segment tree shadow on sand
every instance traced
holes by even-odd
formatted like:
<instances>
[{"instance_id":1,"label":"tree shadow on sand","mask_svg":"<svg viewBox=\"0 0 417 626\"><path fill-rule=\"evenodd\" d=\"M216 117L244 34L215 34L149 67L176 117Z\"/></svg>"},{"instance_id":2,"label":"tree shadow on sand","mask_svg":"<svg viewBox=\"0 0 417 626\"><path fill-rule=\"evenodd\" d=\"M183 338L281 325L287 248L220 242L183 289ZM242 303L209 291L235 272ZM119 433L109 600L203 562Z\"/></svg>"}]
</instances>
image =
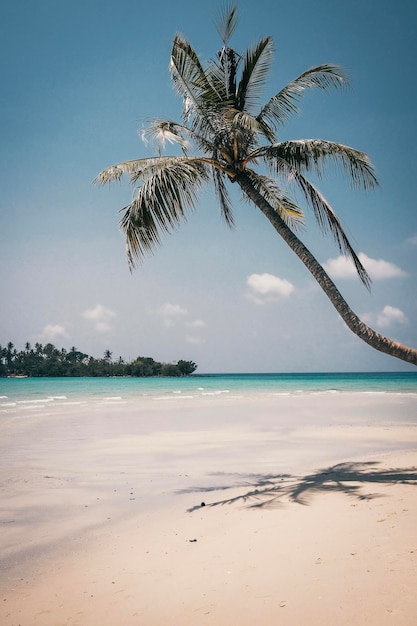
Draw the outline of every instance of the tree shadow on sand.
<instances>
[{"instance_id":1,"label":"tree shadow on sand","mask_svg":"<svg viewBox=\"0 0 417 626\"><path fill-rule=\"evenodd\" d=\"M365 493L363 488L372 484L391 485L396 484L417 485L417 468L385 469L378 469L378 462L351 462L341 463L302 477L285 474L239 474L239 481L222 486L187 488L179 493L207 493L233 489L247 489L242 493L212 502L204 503L192 507L187 510L192 512L204 506L213 507L239 503L249 508L260 508L269 509L283 506L285 502L293 502L303 505L308 505L315 494L337 492L361 500L370 500L379 496L375 493ZM218 473L214 475L220 476L224 474Z\"/></svg>"}]
</instances>

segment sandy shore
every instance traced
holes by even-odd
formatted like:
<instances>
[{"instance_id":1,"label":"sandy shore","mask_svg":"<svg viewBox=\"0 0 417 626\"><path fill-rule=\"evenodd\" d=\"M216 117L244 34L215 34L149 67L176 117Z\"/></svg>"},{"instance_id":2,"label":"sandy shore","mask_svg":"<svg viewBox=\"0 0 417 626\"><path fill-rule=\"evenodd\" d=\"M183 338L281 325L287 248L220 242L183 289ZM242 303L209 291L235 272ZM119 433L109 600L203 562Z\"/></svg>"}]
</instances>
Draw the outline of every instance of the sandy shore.
<instances>
[{"instance_id":1,"label":"sandy shore","mask_svg":"<svg viewBox=\"0 0 417 626\"><path fill-rule=\"evenodd\" d=\"M0 419L1 506L0 511L0 623L4 626L115 626L179 626L328 625L415 626L417 611L417 398L410 395L329 394L304 396L226 397L144 401L136 406L114 403L96 410L62 406L60 413L41 411Z\"/></svg>"}]
</instances>

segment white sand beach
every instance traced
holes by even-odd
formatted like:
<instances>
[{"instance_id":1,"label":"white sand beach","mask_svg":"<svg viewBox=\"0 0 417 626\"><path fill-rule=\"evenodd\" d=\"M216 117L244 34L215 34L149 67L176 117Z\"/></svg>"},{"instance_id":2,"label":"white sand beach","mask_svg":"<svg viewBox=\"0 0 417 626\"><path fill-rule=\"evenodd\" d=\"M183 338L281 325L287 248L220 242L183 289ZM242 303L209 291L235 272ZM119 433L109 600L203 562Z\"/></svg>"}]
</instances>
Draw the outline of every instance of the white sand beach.
<instances>
[{"instance_id":1,"label":"white sand beach","mask_svg":"<svg viewBox=\"0 0 417 626\"><path fill-rule=\"evenodd\" d=\"M415 626L417 611L417 397L412 394L337 394L243 397L174 398L170 400L144 399L136 405L114 401L101 408L63 407L59 414L44 409L1 418L0 425L1 508L0 513L0 623L4 626L226 626L325 625Z\"/></svg>"}]
</instances>

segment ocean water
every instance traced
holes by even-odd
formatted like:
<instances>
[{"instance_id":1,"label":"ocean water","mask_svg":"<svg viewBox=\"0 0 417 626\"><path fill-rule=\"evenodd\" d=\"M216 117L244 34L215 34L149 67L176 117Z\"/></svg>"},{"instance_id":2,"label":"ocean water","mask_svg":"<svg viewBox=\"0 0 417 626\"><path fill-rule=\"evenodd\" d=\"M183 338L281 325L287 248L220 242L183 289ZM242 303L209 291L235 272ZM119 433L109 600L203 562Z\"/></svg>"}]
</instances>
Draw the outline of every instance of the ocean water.
<instances>
[{"instance_id":1,"label":"ocean water","mask_svg":"<svg viewBox=\"0 0 417 626\"><path fill-rule=\"evenodd\" d=\"M214 396L253 396L257 394L280 395L357 393L372 394L410 394L417 395L417 371L390 373L335 373L283 374L218 374L196 375L184 378L91 378L0 378L0 415L20 413L22 409L33 410L69 405L90 405L134 402L146 398L162 401L179 398L191 398Z\"/></svg>"}]
</instances>

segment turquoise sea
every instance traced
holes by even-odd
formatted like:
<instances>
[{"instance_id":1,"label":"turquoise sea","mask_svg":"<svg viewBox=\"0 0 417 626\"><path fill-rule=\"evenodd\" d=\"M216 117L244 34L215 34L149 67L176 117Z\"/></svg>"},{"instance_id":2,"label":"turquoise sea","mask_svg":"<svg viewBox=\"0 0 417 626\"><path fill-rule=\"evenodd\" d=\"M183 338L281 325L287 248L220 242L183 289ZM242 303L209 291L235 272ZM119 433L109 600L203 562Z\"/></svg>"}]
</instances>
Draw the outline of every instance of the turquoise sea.
<instances>
[{"instance_id":1,"label":"turquoise sea","mask_svg":"<svg viewBox=\"0 0 417 626\"><path fill-rule=\"evenodd\" d=\"M0 378L0 414L15 413L21 408L39 408L45 406L79 404L93 405L104 402L129 402L148 397L152 399L166 399L178 397L189 398L207 396L252 396L257 394L280 395L329 393L417 394L417 371L390 373L339 373L273 374L218 374L196 375L184 378L33 378Z\"/></svg>"}]
</instances>

